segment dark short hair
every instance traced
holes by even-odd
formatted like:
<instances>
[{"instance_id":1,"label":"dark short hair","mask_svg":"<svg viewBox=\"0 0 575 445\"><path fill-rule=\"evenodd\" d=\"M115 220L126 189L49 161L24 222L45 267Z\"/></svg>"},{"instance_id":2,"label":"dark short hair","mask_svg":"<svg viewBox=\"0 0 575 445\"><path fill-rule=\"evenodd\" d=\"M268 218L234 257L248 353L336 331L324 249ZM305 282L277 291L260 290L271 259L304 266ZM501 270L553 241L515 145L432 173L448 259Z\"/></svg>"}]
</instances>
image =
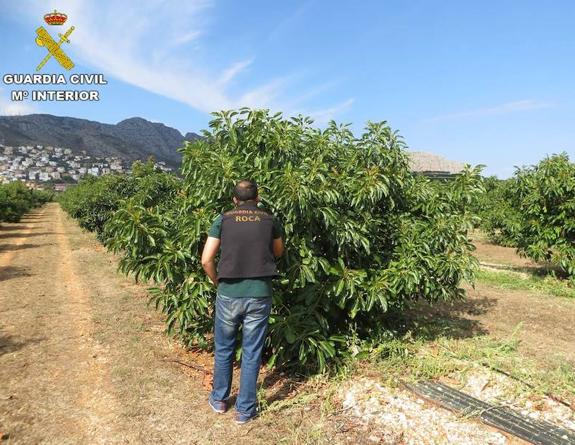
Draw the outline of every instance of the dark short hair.
<instances>
[{"instance_id":1,"label":"dark short hair","mask_svg":"<svg viewBox=\"0 0 575 445\"><path fill-rule=\"evenodd\" d=\"M243 180L238 182L234 188L233 196L240 201L256 200L258 194L258 189L257 185L255 181L249 180Z\"/></svg>"}]
</instances>

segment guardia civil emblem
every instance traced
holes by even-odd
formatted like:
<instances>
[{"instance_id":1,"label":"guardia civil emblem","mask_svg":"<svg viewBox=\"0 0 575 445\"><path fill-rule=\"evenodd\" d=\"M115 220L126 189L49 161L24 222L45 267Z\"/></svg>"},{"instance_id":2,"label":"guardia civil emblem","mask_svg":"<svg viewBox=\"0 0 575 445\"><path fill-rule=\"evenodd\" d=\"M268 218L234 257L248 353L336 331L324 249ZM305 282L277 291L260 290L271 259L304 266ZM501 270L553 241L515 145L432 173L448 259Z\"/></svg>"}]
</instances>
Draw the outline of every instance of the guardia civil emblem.
<instances>
[{"instance_id":1,"label":"guardia civil emblem","mask_svg":"<svg viewBox=\"0 0 575 445\"><path fill-rule=\"evenodd\" d=\"M70 27L64 34L58 33L59 41L54 40L48 31L41 25L36 31L37 36L36 41L37 45L45 47L48 53L36 68L36 71L40 71L52 57L66 70L70 70L74 67L74 63L72 61L66 54L61 47L63 43L70 43L69 37L75 29L74 26ZM54 10L54 12L46 14L44 17L45 22L51 26L62 26L67 20L67 15Z\"/></svg>"}]
</instances>

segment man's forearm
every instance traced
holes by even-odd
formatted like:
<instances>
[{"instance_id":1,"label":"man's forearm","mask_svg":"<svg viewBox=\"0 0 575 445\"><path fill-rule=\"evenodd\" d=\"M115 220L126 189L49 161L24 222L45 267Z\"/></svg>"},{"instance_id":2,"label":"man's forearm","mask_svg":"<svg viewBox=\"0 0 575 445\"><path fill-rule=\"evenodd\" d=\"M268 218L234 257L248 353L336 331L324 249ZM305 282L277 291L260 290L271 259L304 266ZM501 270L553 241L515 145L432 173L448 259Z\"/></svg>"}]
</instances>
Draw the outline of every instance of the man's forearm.
<instances>
[{"instance_id":1,"label":"man's forearm","mask_svg":"<svg viewBox=\"0 0 575 445\"><path fill-rule=\"evenodd\" d=\"M214 285L218 284L217 274L216 270L215 263L214 261L211 261L204 264L202 264L204 270Z\"/></svg>"}]
</instances>

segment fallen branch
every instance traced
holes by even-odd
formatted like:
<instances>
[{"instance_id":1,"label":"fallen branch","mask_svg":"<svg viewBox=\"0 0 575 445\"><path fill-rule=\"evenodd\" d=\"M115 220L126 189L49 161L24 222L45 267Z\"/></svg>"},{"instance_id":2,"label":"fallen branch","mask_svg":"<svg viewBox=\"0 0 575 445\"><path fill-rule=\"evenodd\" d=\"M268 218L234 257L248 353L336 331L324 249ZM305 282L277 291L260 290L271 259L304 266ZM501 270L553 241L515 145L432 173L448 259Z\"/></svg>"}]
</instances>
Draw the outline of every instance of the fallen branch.
<instances>
[{"instance_id":1,"label":"fallen branch","mask_svg":"<svg viewBox=\"0 0 575 445\"><path fill-rule=\"evenodd\" d=\"M476 363L486 368L504 375L532 389L537 389L535 385L525 381L518 377L501 369L495 367L486 362L482 362L478 361L479 362L471 362ZM573 410L574 408L572 404L548 392L542 393L547 397ZM449 353L452 358L460 362L464 362L466 361L457 358L449 349L442 345L438 345ZM512 335L512 338L515 334L515 331Z\"/></svg>"},{"instance_id":2,"label":"fallen branch","mask_svg":"<svg viewBox=\"0 0 575 445\"><path fill-rule=\"evenodd\" d=\"M504 375L532 389L537 389L534 385L530 383L525 381L514 375L505 371L483 362L480 362L481 365L494 371ZM544 395L548 397L556 402L561 404L573 410L573 406L568 402L548 392L544 392Z\"/></svg>"},{"instance_id":3,"label":"fallen branch","mask_svg":"<svg viewBox=\"0 0 575 445\"><path fill-rule=\"evenodd\" d=\"M170 359L165 359L163 361L176 363L204 373L207 374L213 375L213 371L209 370L197 365L193 364L186 363L178 360Z\"/></svg>"}]
</instances>

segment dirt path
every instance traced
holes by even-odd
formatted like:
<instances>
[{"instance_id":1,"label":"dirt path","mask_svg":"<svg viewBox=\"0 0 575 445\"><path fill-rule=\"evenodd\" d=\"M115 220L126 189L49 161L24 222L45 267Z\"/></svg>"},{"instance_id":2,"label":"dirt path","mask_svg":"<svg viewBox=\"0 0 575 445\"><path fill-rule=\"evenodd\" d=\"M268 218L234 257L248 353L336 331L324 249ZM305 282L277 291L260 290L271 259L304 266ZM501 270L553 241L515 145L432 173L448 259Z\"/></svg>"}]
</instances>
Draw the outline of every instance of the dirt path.
<instances>
[{"instance_id":1,"label":"dirt path","mask_svg":"<svg viewBox=\"0 0 575 445\"><path fill-rule=\"evenodd\" d=\"M543 366L552 366L562 361L567 360L575 364L575 299L558 297L535 291L503 289L478 281L474 289L466 285L468 299L449 307L440 306L430 309L432 313L446 317L451 320L456 335L469 336L480 334L487 334L494 337L502 338L509 337L517 328L517 337L520 341L519 350L526 355L535 359ZM493 245L481 239L475 239L476 255L483 267L496 272L500 270L522 274L531 273L541 270L542 266L519 256L514 248Z\"/></svg>"},{"instance_id":2,"label":"dirt path","mask_svg":"<svg viewBox=\"0 0 575 445\"><path fill-rule=\"evenodd\" d=\"M469 300L464 304L467 309L466 316L469 320L475 321L479 330L492 336L502 338L511 336L517 328L517 337L520 341L519 350L536 359L543 365L552 365L566 359L575 365L575 301L568 299L529 292L497 289L479 283L474 289L468 289Z\"/></svg>"},{"instance_id":3,"label":"dirt path","mask_svg":"<svg viewBox=\"0 0 575 445\"><path fill-rule=\"evenodd\" d=\"M472 234L473 243L476 248L474 255L479 259L482 264L492 264L502 266L506 266L511 269L522 270L528 271L540 268L537 264L528 258L520 257L517 253L515 248L501 246L495 245L480 237L476 234Z\"/></svg>"},{"instance_id":4,"label":"dirt path","mask_svg":"<svg viewBox=\"0 0 575 445\"><path fill-rule=\"evenodd\" d=\"M207 390L202 386L202 374L169 361L178 360L189 363L200 357L192 357L172 339L162 334L164 327L161 315L148 305L146 289L117 274L115 258L64 214L57 204L51 204L26 216L21 223L0 225L0 435L8 435L1 444L168 444L371 443L360 428L355 434L343 427L349 420L340 416L322 417L319 400L305 404L281 399L292 390L281 381L266 391L269 404L273 399L292 406L287 411L276 408L252 424L240 428L231 421L233 411L223 416L215 415L206 404ZM455 321L468 336L481 332L501 336L509 334L517 323L524 322L522 338L530 351L542 357L559 352L575 359L575 333L572 321L575 313L575 301L479 286L458 310Z\"/></svg>"},{"instance_id":5,"label":"dirt path","mask_svg":"<svg viewBox=\"0 0 575 445\"><path fill-rule=\"evenodd\" d=\"M471 302L477 303L485 308L484 314L480 312L472 316L482 323L485 330L494 335L509 335L520 325L518 335L522 342L521 348L527 353L543 363L555 362L554 358L559 360L566 359L575 364L575 300L547 295L543 293L523 291L504 290L479 283L475 289L469 292ZM545 268L527 258L520 257L514 248L493 245L487 242L476 240L475 244L477 249L475 254L483 265L501 266L502 271L507 267L520 273L537 273Z\"/></svg>"},{"instance_id":6,"label":"dirt path","mask_svg":"<svg viewBox=\"0 0 575 445\"><path fill-rule=\"evenodd\" d=\"M190 360L175 341L163 335L163 323L159 314L147 305L146 290L117 274L115 261L90 235L82 232L75 223L68 219L56 203L27 215L19 224L2 224L0 232L0 433L9 435L2 444L152 444L269 443L269 424L263 419L247 429L234 425L230 414L218 417L206 406L207 391L203 388L201 375L187 373L170 359Z\"/></svg>"}]
</instances>

